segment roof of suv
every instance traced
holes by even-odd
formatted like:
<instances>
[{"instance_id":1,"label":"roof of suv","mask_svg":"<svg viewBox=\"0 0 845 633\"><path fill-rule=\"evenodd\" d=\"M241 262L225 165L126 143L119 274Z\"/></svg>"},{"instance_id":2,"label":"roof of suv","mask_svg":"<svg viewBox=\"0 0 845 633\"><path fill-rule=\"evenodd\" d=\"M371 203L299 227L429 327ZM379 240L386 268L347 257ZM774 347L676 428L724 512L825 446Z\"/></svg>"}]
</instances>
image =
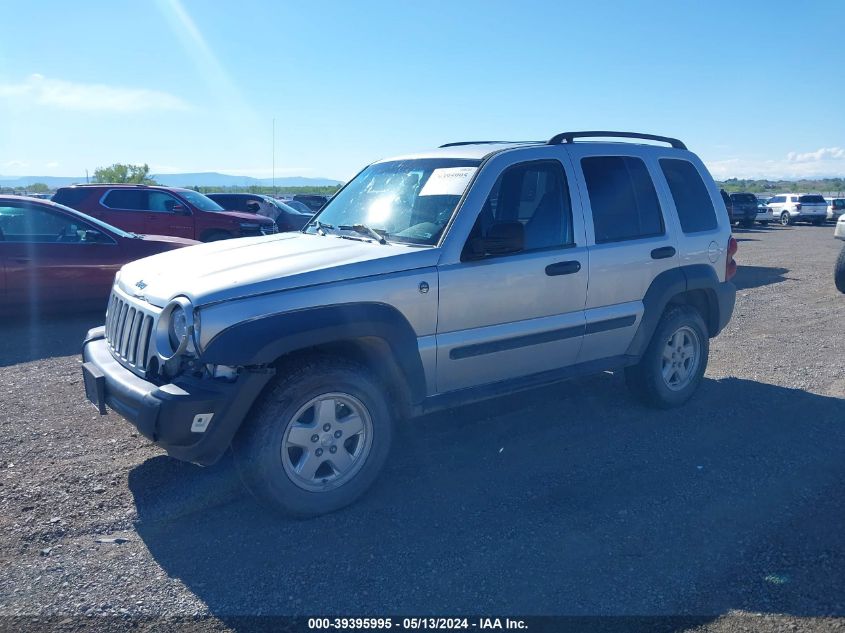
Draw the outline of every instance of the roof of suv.
<instances>
[{"instance_id":1,"label":"roof of suv","mask_svg":"<svg viewBox=\"0 0 845 633\"><path fill-rule=\"evenodd\" d=\"M100 188L135 188L170 191L194 191L184 187L174 187L159 185L152 185L125 183L85 183L83 184L74 184L58 188L61 189L85 189L89 188L93 189Z\"/></svg>"},{"instance_id":2,"label":"roof of suv","mask_svg":"<svg viewBox=\"0 0 845 633\"><path fill-rule=\"evenodd\" d=\"M606 139L610 138L648 140L667 143L676 149L687 150L686 146L679 140L674 138L642 133L603 131L586 131L582 132L566 132L555 135L549 141L476 141L448 143L434 149L383 159L376 162L384 162L398 160L433 158L473 159L480 160L499 152L519 147L566 144L573 143L575 139L584 138L595 138ZM600 141L604 144L609 141ZM635 143L641 145L645 143Z\"/></svg>"}]
</instances>

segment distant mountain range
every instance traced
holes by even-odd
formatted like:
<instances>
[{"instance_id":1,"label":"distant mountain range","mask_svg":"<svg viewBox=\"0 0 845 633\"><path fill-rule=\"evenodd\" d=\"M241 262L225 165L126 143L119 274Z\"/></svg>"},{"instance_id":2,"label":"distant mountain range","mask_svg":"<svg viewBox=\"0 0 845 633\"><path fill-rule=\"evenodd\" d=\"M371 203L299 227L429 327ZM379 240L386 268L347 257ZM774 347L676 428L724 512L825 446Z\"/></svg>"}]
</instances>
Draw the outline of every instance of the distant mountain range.
<instances>
[{"instance_id":1,"label":"distant mountain range","mask_svg":"<svg viewBox=\"0 0 845 633\"><path fill-rule=\"evenodd\" d=\"M247 176L239 176L210 172L199 173L158 174L151 176L161 185L176 187L190 187L194 186L211 187L250 186L273 186L273 178L255 178ZM85 177L28 176L0 176L0 187L24 188L34 183L43 183L52 189L73 184L85 183ZM324 178L292 177L276 177L275 181L276 187L330 186L341 185L340 181Z\"/></svg>"}]
</instances>

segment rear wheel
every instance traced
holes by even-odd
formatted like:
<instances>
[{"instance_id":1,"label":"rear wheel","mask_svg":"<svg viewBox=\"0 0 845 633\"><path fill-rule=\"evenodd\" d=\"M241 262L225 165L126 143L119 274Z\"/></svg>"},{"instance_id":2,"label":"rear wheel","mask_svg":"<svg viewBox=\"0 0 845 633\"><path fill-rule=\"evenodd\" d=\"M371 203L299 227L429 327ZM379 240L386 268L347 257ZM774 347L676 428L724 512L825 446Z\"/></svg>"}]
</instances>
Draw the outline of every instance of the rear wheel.
<instances>
[{"instance_id":1,"label":"rear wheel","mask_svg":"<svg viewBox=\"0 0 845 633\"><path fill-rule=\"evenodd\" d=\"M791 217L788 212L785 211L781 213L780 217L780 221L781 225L786 226L792 225L792 221Z\"/></svg>"},{"instance_id":2,"label":"rear wheel","mask_svg":"<svg viewBox=\"0 0 845 633\"><path fill-rule=\"evenodd\" d=\"M823 219L816 219L812 221L812 224L815 226L822 226L825 220Z\"/></svg>"},{"instance_id":3,"label":"rear wheel","mask_svg":"<svg viewBox=\"0 0 845 633\"><path fill-rule=\"evenodd\" d=\"M836 287L840 292L845 293L845 247L844 245L835 264L834 277Z\"/></svg>"},{"instance_id":4,"label":"rear wheel","mask_svg":"<svg viewBox=\"0 0 845 633\"><path fill-rule=\"evenodd\" d=\"M753 220L743 220L741 224L743 228L749 229L754 227L755 221Z\"/></svg>"},{"instance_id":5,"label":"rear wheel","mask_svg":"<svg viewBox=\"0 0 845 633\"><path fill-rule=\"evenodd\" d=\"M674 305L668 307L661 319L644 354L638 364L626 369L626 382L633 395L648 405L660 408L671 408L685 403L694 393L701 381L706 368L709 354L709 340L706 326L698 311L688 305Z\"/></svg>"},{"instance_id":6,"label":"rear wheel","mask_svg":"<svg viewBox=\"0 0 845 633\"><path fill-rule=\"evenodd\" d=\"M351 503L367 490L376 478L386 459L391 442L392 422L383 387L365 366L344 359L319 356L305 361L284 373L256 407L251 418L235 439L233 449L242 479L250 492L266 505L288 515L304 517L332 512Z\"/></svg>"}]
</instances>

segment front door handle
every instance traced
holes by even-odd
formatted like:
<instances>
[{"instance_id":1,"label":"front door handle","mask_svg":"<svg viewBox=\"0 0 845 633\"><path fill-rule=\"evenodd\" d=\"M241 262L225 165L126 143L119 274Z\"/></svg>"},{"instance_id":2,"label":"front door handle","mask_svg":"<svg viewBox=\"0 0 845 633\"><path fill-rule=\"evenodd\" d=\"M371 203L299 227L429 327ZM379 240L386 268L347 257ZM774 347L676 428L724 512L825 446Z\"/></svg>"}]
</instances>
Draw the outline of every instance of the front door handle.
<instances>
[{"instance_id":1,"label":"front door handle","mask_svg":"<svg viewBox=\"0 0 845 633\"><path fill-rule=\"evenodd\" d=\"M580 262L575 260L571 261L567 261L550 264L545 269L546 275L551 276L573 274L579 272L581 268Z\"/></svg>"},{"instance_id":2,"label":"front door handle","mask_svg":"<svg viewBox=\"0 0 845 633\"><path fill-rule=\"evenodd\" d=\"M676 248L669 246L655 249L651 251L651 259L663 259L673 257L676 253Z\"/></svg>"}]
</instances>

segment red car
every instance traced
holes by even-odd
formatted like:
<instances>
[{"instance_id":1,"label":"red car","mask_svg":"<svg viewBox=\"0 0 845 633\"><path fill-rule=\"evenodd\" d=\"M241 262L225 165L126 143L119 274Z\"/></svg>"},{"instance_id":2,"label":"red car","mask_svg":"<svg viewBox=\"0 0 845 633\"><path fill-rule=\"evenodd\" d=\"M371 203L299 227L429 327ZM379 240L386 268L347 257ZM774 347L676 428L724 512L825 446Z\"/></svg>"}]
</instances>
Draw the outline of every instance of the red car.
<instances>
[{"instance_id":1,"label":"red car","mask_svg":"<svg viewBox=\"0 0 845 633\"><path fill-rule=\"evenodd\" d=\"M237 237L254 236L276 233L278 228L272 219L250 213L228 211L204 195L189 189L156 186L115 184L98 184L94 185L77 185L60 188L53 197L53 201L73 208L125 230L143 234L170 235L200 240L206 242Z\"/></svg>"},{"instance_id":2,"label":"red car","mask_svg":"<svg viewBox=\"0 0 845 633\"><path fill-rule=\"evenodd\" d=\"M158 235L138 235L126 232L67 207L44 200L17 196L0 196L0 311L7 313L34 308L89 308L105 306L117 270L127 262L169 250L195 244L194 240Z\"/></svg>"}]
</instances>

